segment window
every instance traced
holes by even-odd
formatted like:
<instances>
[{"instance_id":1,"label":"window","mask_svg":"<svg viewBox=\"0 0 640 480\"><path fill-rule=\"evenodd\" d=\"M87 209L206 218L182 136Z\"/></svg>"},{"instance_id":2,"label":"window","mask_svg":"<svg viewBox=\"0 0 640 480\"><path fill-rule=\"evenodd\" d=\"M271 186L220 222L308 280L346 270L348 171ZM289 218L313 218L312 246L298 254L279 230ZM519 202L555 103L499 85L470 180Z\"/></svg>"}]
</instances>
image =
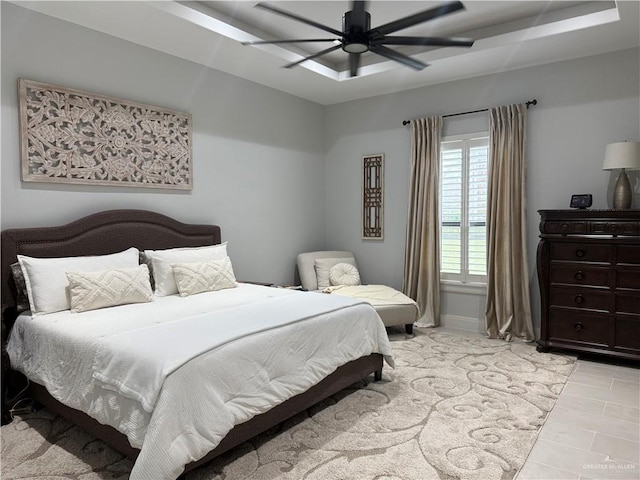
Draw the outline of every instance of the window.
<instances>
[{"instance_id":1,"label":"window","mask_svg":"<svg viewBox=\"0 0 640 480\"><path fill-rule=\"evenodd\" d=\"M444 138L441 144L440 197L441 219L440 233L441 237L441 279L458 281L464 283L486 283L486 219L488 182L489 138L487 133Z\"/></svg>"}]
</instances>

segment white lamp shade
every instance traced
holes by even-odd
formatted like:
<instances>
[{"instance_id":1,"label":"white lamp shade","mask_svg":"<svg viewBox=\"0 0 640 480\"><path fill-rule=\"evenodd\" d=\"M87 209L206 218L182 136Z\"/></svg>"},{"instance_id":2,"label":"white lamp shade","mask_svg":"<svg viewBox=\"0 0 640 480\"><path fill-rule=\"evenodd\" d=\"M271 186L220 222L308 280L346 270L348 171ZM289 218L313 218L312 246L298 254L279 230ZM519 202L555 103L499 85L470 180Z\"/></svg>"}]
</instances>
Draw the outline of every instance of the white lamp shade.
<instances>
[{"instance_id":1,"label":"white lamp shade","mask_svg":"<svg viewBox=\"0 0 640 480\"><path fill-rule=\"evenodd\" d=\"M624 169L636 169L640 168L640 142L619 142L617 143L612 143L607 145L602 170Z\"/></svg>"}]
</instances>

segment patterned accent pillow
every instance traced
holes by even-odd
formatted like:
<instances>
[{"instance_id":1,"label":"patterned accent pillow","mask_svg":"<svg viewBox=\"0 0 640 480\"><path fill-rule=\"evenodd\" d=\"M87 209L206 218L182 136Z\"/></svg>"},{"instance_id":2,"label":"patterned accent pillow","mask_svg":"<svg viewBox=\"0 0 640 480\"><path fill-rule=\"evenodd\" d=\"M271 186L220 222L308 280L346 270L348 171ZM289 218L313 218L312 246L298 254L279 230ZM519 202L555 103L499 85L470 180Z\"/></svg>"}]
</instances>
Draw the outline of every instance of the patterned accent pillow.
<instances>
[{"instance_id":1,"label":"patterned accent pillow","mask_svg":"<svg viewBox=\"0 0 640 480\"><path fill-rule=\"evenodd\" d=\"M107 307L136 303L151 302L153 292L150 285L148 268L145 264L132 268L126 268L93 272L66 272L69 283L69 292L71 308L71 312L76 313Z\"/></svg>"},{"instance_id":2,"label":"patterned accent pillow","mask_svg":"<svg viewBox=\"0 0 640 480\"><path fill-rule=\"evenodd\" d=\"M155 290L155 284L153 270L152 265L152 259L146 255L143 251L139 251L139 264L144 264L148 267L150 275L150 282L152 290Z\"/></svg>"},{"instance_id":3,"label":"patterned accent pillow","mask_svg":"<svg viewBox=\"0 0 640 480\"><path fill-rule=\"evenodd\" d=\"M329 277L331 285L338 285L353 286L361 284L360 278L358 270L354 265L347 263L339 263L330 268Z\"/></svg>"},{"instance_id":4,"label":"patterned accent pillow","mask_svg":"<svg viewBox=\"0 0 640 480\"><path fill-rule=\"evenodd\" d=\"M172 264L175 281L180 295L182 297L199 293L237 287L237 285L230 258L227 256L224 258L207 262L196 262Z\"/></svg>"},{"instance_id":5,"label":"patterned accent pillow","mask_svg":"<svg viewBox=\"0 0 640 480\"><path fill-rule=\"evenodd\" d=\"M30 307L27 289L24 274L20 265L18 261L10 265L12 274L16 288L17 293L16 302L16 309L18 313L28 310Z\"/></svg>"}]
</instances>

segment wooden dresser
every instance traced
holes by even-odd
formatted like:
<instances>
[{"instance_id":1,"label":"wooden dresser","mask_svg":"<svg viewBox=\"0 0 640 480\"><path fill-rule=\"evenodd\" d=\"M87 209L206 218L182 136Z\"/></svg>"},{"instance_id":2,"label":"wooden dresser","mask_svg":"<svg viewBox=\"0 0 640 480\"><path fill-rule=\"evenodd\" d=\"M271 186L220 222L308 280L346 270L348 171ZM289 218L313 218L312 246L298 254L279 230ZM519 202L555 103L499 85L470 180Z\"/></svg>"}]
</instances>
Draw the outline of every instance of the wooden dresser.
<instances>
[{"instance_id":1,"label":"wooden dresser","mask_svg":"<svg viewBox=\"0 0 640 480\"><path fill-rule=\"evenodd\" d=\"M640 210L540 210L540 241L537 253L537 266L541 298L541 336L537 350L546 351L553 347L583 352L596 353L625 359L640 360Z\"/></svg>"}]
</instances>

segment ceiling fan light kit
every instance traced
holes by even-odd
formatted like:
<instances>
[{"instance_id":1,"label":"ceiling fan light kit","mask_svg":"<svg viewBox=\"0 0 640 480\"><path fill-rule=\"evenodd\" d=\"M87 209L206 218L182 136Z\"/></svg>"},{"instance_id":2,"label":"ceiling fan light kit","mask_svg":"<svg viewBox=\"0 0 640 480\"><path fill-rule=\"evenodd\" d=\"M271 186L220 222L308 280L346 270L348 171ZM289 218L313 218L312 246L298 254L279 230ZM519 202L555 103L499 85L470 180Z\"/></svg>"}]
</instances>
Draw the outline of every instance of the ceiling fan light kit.
<instances>
[{"instance_id":1,"label":"ceiling fan light kit","mask_svg":"<svg viewBox=\"0 0 640 480\"><path fill-rule=\"evenodd\" d=\"M412 37L390 36L387 35L433 19L464 9L464 5L459 1L451 1L438 6L394 21L375 28L371 28L371 15L366 10L366 1L353 0L351 10L344 14L341 32L335 29L264 3L259 3L255 6L336 35L341 38L313 39L300 39L244 42L243 45L324 42L337 42L338 44L285 66L288 69L304 62L334 51L340 48L349 54L349 63L351 76L357 76L360 65L360 55L369 51L417 70L422 70L428 65L421 61L389 48L384 45L415 46L448 46L471 47L475 40L468 38L440 37Z\"/></svg>"},{"instance_id":2,"label":"ceiling fan light kit","mask_svg":"<svg viewBox=\"0 0 640 480\"><path fill-rule=\"evenodd\" d=\"M369 13L363 10L358 11L352 10L345 13L343 17L343 27L342 48L345 52L350 53L360 54L369 50L369 40L367 33L370 29L371 17Z\"/></svg>"}]
</instances>

